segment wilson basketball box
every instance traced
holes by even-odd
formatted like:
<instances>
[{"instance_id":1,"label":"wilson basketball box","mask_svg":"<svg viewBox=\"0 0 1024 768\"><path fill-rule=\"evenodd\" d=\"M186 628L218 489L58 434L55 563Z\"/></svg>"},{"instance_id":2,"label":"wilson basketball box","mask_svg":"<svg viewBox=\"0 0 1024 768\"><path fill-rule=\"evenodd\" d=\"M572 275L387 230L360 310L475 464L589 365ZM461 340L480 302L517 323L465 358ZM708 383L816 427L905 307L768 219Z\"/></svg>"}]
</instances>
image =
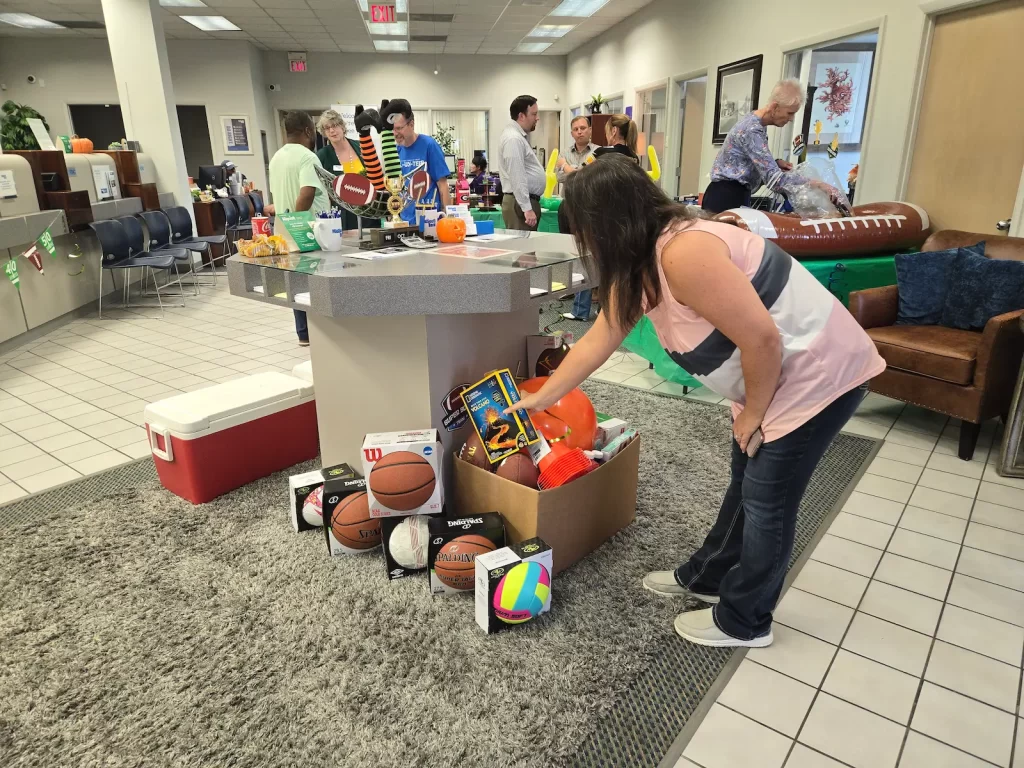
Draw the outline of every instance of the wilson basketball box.
<instances>
[{"instance_id":1,"label":"wilson basketball box","mask_svg":"<svg viewBox=\"0 0 1024 768\"><path fill-rule=\"evenodd\" d=\"M378 547L381 541L381 535L379 521L370 517L368 505L365 479L353 471L340 474L326 480L323 489L323 515L325 535L329 554L333 556L362 553Z\"/></svg>"},{"instance_id":2,"label":"wilson basketball box","mask_svg":"<svg viewBox=\"0 0 1024 768\"><path fill-rule=\"evenodd\" d=\"M313 385L289 375L275 372L257 374L169 398L146 406L144 417L158 475L165 488L195 504L204 503L247 483L317 456L319 447Z\"/></svg>"},{"instance_id":3,"label":"wilson basketball box","mask_svg":"<svg viewBox=\"0 0 1024 768\"><path fill-rule=\"evenodd\" d=\"M489 634L524 623L550 610L553 575L553 551L541 538L532 538L519 543L477 556L475 563L475 618L478 625Z\"/></svg>"},{"instance_id":4,"label":"wilson basketball box","mask_svg":"<svg viewBox=\"0 0 1024 768\"><path fill-rule=\"evenodd\" d=\"M464 461L453 461L454 507L463 517L497 510L504 520L507 542L516 543L539 536L552 547L554 574L559 573L587 555L632 522L635 518L640 442L638 436L614 457L591 472L560 487L540 491L512 482Z\"/></svg>"},{"instance_id":5,"label":"wilson basketball box","mask_svg":"<svg viewBox=\"0 0 1024 768\"><path fill-rule=\"evenodd\" d=\"M375 518L440 513L444 502L442 475L442 446L438 432L433 429L415 431L369 434L365 436L362 448L363 473L368 482L368 494L370 515Z\"/></svg>"},{"instance_id":6,"label":"wilson basketball box","mask_svg":"<svg viewBox=\"0 0 1024 768\"><path fill-rule=\"evenodd\" d=\"M475 516L443 517L429 520L428 527L430 536L428 553L430 590L433 595L463 594L472 592L475 578L475 557L505 547L504 526L500 515L496 511Z\"/></svg>"}]
</instances>

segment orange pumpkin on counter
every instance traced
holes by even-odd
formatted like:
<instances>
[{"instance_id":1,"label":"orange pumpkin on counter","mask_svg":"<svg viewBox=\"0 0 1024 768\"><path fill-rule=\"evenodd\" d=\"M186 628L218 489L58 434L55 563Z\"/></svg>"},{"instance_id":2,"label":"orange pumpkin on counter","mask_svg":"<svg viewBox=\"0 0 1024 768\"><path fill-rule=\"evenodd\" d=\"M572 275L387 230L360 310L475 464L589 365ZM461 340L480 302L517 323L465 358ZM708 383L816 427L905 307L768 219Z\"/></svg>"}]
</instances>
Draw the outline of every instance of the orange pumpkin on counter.
<instances>
[{"instance_id":1,"label":"orange pumpkin on counter","mask_svg":"<svg viewBox=\"0 0 1024 768\"><path fill-rule=\"evenodd\" d=\"M459 243L463 242L466 236L466 225L463 220L454 216L447 216L438 220L436 226L436 233L439 241L445 243Z\"/></svg>"},{"instance_id":2,"label":"orange pumpkin on counter","mask_svg":"<svg viewBox=\"0 0 1024 768\"><path fill-rule=\"evenodd\" d=\"M72 153L91 153L94 147L93 142L89 139L85 138L81 138L74 134L71 138Z\"/></svg>"}]
</instances>

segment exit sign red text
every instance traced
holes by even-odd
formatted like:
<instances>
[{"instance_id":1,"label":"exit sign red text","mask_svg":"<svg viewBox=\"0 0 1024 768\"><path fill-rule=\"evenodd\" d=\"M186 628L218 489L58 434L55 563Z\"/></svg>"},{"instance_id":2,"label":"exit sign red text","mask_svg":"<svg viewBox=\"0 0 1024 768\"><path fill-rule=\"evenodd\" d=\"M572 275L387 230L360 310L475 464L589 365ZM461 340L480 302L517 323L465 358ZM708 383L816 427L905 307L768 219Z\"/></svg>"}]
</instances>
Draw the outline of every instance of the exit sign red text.
<instances>
[{"instance_id":1,"label":"exit sign red text","mask_svg":"<svg viewBox=\"0 0 1024 768\"><path fill-rule=\"evenodd\" d=\"M371 23L391 23L396 21L395 5L390 5L376 4L370 6L371 18Z\"/></svg>"}]
</instances>

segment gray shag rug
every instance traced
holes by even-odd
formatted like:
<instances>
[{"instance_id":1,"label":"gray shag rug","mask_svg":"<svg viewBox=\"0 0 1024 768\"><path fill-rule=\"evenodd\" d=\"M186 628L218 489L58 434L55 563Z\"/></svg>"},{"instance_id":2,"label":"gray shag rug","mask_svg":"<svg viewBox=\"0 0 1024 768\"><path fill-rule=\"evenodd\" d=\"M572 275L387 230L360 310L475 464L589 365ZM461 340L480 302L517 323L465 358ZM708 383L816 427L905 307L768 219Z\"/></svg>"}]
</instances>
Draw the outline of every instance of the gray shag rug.
<instances>
[{"instance_id":1,"label":"gray shag rug","mask_svg":"<svg viewBox=\"0 0 1024 768\"><path fill-rule=\"evenodd\" d=\"M636 523L554 581L552 613L514 630L486 637L474 623L472 598L431 598L424 577L388 582L380 553L330 559L320 535L293 533L287 518L286 476L308 465L258 481L204 506L192 506L149 481L127 491L84 502L3 531L0 547L0 766L268 766L566 766L619 696L648 665L681 605L644 592L640 579L649 570L673 567L698 546L716 514L728 477L730 428L726 410L592 382L585 386L599 410L625 417L644 435Z\"/></svg>"}]
</instances>

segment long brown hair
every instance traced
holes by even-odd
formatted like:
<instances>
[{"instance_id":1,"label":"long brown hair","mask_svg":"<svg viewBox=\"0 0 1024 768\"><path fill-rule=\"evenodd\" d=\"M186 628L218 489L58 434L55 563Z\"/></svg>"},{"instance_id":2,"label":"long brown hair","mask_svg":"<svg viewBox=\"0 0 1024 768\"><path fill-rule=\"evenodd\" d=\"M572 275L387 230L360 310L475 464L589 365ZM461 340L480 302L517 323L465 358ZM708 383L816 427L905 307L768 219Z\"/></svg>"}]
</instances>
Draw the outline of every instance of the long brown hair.
<instances>
[{"instance_id":1,"label":"long brown hair","mask_svg":"<svg viewBox=\"0 0 1024 768\"><path fill-rule=\"evenodd\" d=\"M698 217L689 208L671 200L637 163L623 155L609 154L596 162L586 165L568 177L562 205L579 251L590 273L599 276L599 294L605 307L614 309L613 325L625 330L632 329L643 313L643 301L646 296L652 307L660 301L661 295L655 251L656 242L666 226L676 220L692 221Z\"/></svg>"},{"instance_id":2,"label":"long brown hair","mask_svg":"<svg viewBox=\"0 0 1024 768\"><path fill-rule=\"evenodd\" d=\"M615 114L610 117L606 124L606 138L610 140L609 134L611 128L615 128L623 138L627 147L636 155L638 140L638 130L635 122L625 114Z\"/></svg>"}]
</instances>

